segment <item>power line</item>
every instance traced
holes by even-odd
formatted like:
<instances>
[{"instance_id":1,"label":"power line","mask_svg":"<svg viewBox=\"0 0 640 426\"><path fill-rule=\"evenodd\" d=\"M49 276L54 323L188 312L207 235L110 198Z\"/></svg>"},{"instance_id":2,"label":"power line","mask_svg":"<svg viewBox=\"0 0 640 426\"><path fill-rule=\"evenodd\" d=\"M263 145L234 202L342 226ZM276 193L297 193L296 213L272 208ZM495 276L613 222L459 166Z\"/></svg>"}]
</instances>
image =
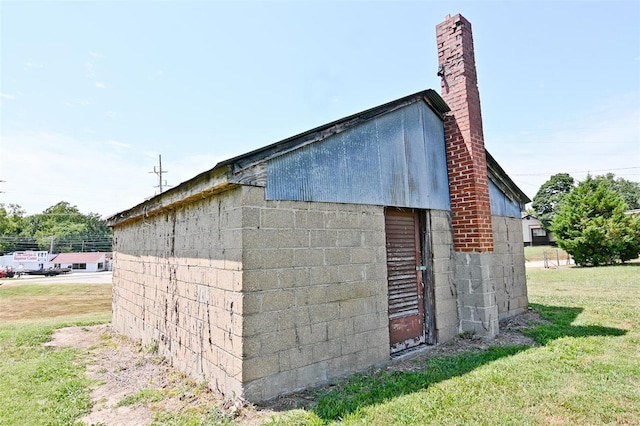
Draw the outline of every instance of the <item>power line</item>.
<instances>
[{"instance_id":1,"label":"power line","mask_svg":"<svg viewBox=\"0 0 640 426\"><path fill-rule=\"evenodd\" d=\"M636 166L632 167L621 168L603 169L597 169L580 171L576 171L562 172L563 173L571 174L572 173L580 173L603 172L616 171L623 170L640 169L640 166ZM536 176L549 175L554 173L552 172L543 172L539 173L519 174L510 174L510 176Z\"/></svg>"}]
</instances>

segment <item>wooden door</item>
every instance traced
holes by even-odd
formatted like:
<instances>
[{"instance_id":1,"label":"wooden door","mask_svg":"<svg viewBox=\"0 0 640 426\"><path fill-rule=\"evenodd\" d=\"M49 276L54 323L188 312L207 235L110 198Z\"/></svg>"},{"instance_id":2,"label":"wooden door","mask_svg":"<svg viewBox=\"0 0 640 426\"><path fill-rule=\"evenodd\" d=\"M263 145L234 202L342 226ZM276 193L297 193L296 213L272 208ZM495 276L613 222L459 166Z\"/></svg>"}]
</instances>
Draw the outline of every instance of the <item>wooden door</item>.
<instances>
[{"instance_id":1,"label":"wooden door","mask_svg":"<svg viewBox=\"0 0 640 426\"><path fill-rule=\"evenodd\" d=\"M385 212L388 288L389 318L389 327L391 352L397 352L424 343L426 339L424 305L424 294L422 280L422 272L424 268L421 264L423 257L420 250L419 216L416 212L388 208Z\"/></svg>"}]
</instances>

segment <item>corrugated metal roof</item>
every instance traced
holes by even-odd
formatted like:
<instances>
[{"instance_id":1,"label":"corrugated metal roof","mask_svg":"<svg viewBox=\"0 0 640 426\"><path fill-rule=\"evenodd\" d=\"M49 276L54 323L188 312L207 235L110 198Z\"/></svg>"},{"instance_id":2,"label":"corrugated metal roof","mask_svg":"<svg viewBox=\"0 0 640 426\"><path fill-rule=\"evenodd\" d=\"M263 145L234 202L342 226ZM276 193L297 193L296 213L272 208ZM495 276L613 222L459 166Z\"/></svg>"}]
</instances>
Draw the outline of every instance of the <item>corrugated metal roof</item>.
<instances>
[{"instance_id":1,"label":"corrugated metal roof","mask_svg":"<svg viewBox=\"0 0 640 426\"><path fill-rule=\"evenodd\" d=\"M266 200L320 201L430 209L449 210L450 206L443 122L423 101L407 105L364 122L327 137L317 143L309 144L267 160Z\"/></svg>"},{"instance_id":2,"label":"corrugated metal roof","mask_svg":"<svg viewBox=\"0 0 640 426\"><path fill-rule=\"evenodd\" d=\"M434 89L427 89L362 112L337 120L256 150L232 158L218 163L215 168L233 165L235 169L242 169L258 162L267 160L338 133L376 117L382 115L418 101L424 101L442 119L450 109L446 103Z\"/></svg>"}]
</instances>

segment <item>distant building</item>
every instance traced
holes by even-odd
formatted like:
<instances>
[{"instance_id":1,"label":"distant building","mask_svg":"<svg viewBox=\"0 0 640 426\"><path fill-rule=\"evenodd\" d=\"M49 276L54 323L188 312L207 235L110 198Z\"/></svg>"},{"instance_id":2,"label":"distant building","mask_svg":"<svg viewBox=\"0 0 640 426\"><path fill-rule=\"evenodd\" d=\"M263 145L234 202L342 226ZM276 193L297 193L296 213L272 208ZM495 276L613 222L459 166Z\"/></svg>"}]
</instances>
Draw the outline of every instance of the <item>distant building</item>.
<instances>
[{"instance_id":1,"label":"distant building","mask_svg":"<svg viewBox=\"0 0 640 426\"><path fill-rule=\"evenodd\" d=\"M537 217L528 214L522 217L523 242L525 246L546 245L555 244L555 238L551 232L547 231Z\"/></svg>"},{"instance_id":2,"label":"distant building","mask_svg":"<svg viewBox=\"0 0 640 426\"><path fill-rule=\"evenodd\" d=\"M0 257L0 267L8 267L16 270L20 269L27 270L32 270L45 269L51 266L50 260L54 255L50 255L48 251L17 251Z\"/></svg>"},{"instance_id":3,"label":"distant building","mask_svg":"<svg viewBox=\"0 0 640 426\"><path fill-rule=\"evenodd\" d=\"M53 267L62 268L70 268L74 271L92 272L107 271L107 253L103 252L88 252L86 253L61 253L57 255L50 261Z\"/></svg>"}]
</instances>

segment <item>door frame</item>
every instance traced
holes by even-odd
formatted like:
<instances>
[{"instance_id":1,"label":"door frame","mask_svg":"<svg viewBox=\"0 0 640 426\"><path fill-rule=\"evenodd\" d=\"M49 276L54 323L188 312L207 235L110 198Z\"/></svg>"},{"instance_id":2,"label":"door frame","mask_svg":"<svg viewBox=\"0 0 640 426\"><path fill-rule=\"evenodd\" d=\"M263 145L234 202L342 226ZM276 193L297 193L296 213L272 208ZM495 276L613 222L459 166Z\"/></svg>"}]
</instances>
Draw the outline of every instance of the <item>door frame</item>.
<instances>
[{"instance_id":1,"label":"door frame","mask_svg":"<svg viewBox=\"0 0 640 426\"><path fill-rule=\"evenodd\" d=\"M417 219L415 231L417 234L416 239L417 247L416 260L424 269L416 267L416 278L417 282L421 282L421 294L418 294L418 299L423 305L421 310L422 336L416 336L416 340L413 343L406 340L409 344L403 343L390 344L390 350L392 354L417 347L425 344L432 345L436 343L435 324L435 299L432 244L431 225L431 216L429 210L391 207L386 207L384 213L386 217L388 211L391 210L402 212L413 213ZM391 317L389 320L389 334L391 339ZM389 275L387 271L387 285L389 282ZM387 296L387 304L389 307L389 296ZM385 236L388 234L385 226Z\"/></svg>"}]
</instances>

